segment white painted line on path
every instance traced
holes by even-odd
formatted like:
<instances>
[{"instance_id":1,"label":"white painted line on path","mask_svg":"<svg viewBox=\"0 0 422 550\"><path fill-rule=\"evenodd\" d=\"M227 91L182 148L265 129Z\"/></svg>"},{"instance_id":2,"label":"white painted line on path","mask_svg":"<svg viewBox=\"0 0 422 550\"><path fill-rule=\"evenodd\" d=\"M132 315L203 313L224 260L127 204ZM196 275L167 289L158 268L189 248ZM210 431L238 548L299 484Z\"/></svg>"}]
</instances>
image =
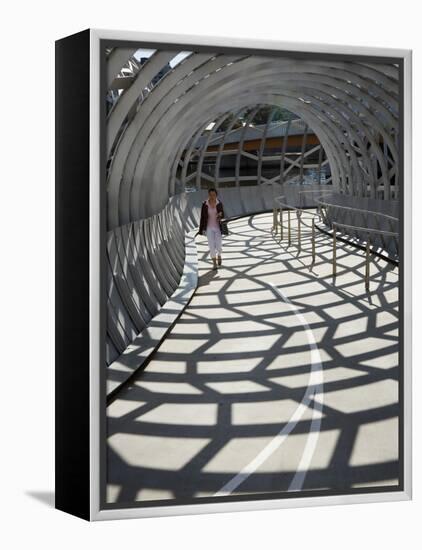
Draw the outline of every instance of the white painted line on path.
<instances>
[{"instance_id":1,"label":"white painted line on path","mask_svg":"<svg viewBox=\"0 0 422 550\"><path fill-rule=\"evenodd\" d=\"M302 400L289 420L280 431L259 453L256 457L222 487L214 496L225 496L229 495L263 464L285 441L309 407L313 405L311 428L298 468L288 490L293 491L301 490L318 441L321 422L321 416L314 401L314 396L318 394L319 405L323 405L323 374L321 357L312 331L304 316L294 304L273 283L269 283L275 292L277 292L293 312L297 316L304 328L311 354L311 369L307 389Z\"/></svg>"}]
</instances>

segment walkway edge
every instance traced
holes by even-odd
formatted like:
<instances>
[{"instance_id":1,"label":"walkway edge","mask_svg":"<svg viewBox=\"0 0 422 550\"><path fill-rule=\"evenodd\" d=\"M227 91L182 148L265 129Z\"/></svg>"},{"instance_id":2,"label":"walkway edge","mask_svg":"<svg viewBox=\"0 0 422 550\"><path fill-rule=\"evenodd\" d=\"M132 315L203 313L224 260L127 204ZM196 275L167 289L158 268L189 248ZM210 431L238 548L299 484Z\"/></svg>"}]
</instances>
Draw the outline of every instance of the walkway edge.
<instances>
[{"instance_id":1,"label":"walkway edge","mask_svg":"<svg viewBox=\"0 0 422 550\"><path fill-rule=\"evenodd\" d=\"M195 240L197 228L185 234L185 258L184 269L178 287L145 329L139 333L135 339L117 359L107 367L107 400L112 399L123 385L127 383L132 376L147 365L150 358L179 318L190 301L198 285L198 255Z\"/></svg>"}]
</instances>

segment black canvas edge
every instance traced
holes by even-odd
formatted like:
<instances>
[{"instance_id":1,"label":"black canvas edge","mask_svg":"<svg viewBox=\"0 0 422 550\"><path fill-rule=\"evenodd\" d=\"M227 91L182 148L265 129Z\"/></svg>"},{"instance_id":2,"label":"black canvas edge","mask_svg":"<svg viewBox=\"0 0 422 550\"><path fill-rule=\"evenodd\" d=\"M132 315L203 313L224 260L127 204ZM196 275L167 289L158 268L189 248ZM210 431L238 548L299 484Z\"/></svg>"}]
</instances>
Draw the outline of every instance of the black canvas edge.
<instances>
[{"instance_id":1,"label":"black canvas edge","mask_svg":"<svg viewBox=\"0 0 422 550\"><path fill-rule=\"evenodd\" d=\"M89 406L90 402L89 351L90 341L89 318L89 195L90 181L89 177L90 157L89 137L90 65L90 30L86 30L55 42L55 218L56 228L55 255L55 301L55 508L87 520L90 520L90 441Z\"/></svg>"}]
</instances>

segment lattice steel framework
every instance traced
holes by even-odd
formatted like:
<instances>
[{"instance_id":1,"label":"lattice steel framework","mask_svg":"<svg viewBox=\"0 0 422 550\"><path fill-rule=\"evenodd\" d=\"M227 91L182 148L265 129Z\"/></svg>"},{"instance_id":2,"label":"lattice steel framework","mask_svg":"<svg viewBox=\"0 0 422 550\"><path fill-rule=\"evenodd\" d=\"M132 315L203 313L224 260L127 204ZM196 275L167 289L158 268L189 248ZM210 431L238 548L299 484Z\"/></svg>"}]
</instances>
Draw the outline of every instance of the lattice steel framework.
<instances>
[{"instance_id":1,"label":"lattice steel framework","mask_svg":"<svg viewBox=\"0 0 422 550\"><path fill-rule=\"evenodd\" d=\"M398 198L398 68L394 65L330 61L305 61L299 59L205 53L193 53L174 67L168 66L177 53L173 50L158 50L131 76L121 76L122 67L129 64L135 50L115 49L108 55L108 79L111 89L120 79L123 91L116 99L107 121L107 151L110 156L107 186L108 198L108 224L111 228L159 213L181 183L177 176L180 163L210 123L224 119L228 113L236 113L246 106L267 104L287 109L302 119L316 134L327 156L335 187L339 192L362 197L393 199ZM165 74L155 85L150 85L163 69ZM146 89L150 90L145 98L141 93Z\"/></svg>"},{"instance_id":2,"label":"lattice steel framework","mask_svg":"<svg viewBox=\"0 0 422 550\"><path fill-rule=\"evenodd\" d=\"M310 182L329 184L332 176L325 177L328 166L328 160L318 139L308 125L291 113L276 107L258 105L242 109L236 113L227 113L219 119L210 124L192 147L188 147L179 164L178 178L182 185L182 189L189 191L212 186L219 188L238 187L242 185L265 185L282 184L293 181L303 183L307 171L314 171L314 175ZM244 161L249 164L245 167L241 167ZM257 116L259 124L255 123ZM226 168L222 168L225 162Z\"/></svg>"}]
</instances>

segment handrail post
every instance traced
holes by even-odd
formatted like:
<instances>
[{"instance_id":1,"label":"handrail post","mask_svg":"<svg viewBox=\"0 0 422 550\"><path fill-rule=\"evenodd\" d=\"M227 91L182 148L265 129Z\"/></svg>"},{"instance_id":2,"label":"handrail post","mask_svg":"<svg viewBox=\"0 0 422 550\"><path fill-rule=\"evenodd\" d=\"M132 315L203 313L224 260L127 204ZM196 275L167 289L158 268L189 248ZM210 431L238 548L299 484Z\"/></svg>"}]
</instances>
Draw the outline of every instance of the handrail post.
<instances>
[{"instance_id":1,"label":"handrail post","mask_svg":"<svg viewBox=\"0 0 422 550\"><path fill-rule=\"evenodd\" d=\"M277 209L275 206L273 209L273 231L276 235L277 233Z\"/></svg>"},{"instance_id":2,"label":"handrail post","mask_svg":"<svg viewBox=\"0 0 422 550\"><path fill-rule=\"evenodd\" d=\"M301 249L301 219L300 212L298 209L297 213L298 231L298 250L300 253Z\"/></svg>"},{"instance_id":3,"label":"handrail post","mask_svg":"<svg viewBox=\"0 0 422 550\"><path fill-rule=\"evenodd\" d=\"M280 208L280 240L283 240L283 209L281 205Z\"/></svg>"},{"instance_id":4,"label":"handrail post","mask_svg":"<svg viewBox=\"0 0 422 550\"><path fill-rule=\"evenodd\" d=\"M365 269L365 287L366 291L369 291L369 287L370 269L370 243L369 236L368 234L368 239L366 244L366 248Z\"/></svg>"},{"instance_id":5,"label":"handrail post","mask_svg":"<svg viewBox=\"0 0 422 550\"><path fill-rule=\"evenodd\" d=\"M292 245L291 244L291 212L289 208L288 210L288 246Z\"/></svg>"},{"instance_id":6,"label":"handrail post","mask_svg":"<svg viewBox=\"0 0 422 550\"><path fill-rule=\"evenodd\" d=\"M336 277L337 272L336 267L336 225L337 224L333 223L333 248L332 255L333 253L332 264L332 274L333 278Z\"/></svg>"},{"instance_id":7,"label":"handrail post","mask_svg":"<svg viewBox=\"0 0 422 550\"><path fill-rule=\"evenodd\" d=\"M312 257L312 266L315 262L315 224L314 217L312 217Z\"/></svg>"}]
</instances>

